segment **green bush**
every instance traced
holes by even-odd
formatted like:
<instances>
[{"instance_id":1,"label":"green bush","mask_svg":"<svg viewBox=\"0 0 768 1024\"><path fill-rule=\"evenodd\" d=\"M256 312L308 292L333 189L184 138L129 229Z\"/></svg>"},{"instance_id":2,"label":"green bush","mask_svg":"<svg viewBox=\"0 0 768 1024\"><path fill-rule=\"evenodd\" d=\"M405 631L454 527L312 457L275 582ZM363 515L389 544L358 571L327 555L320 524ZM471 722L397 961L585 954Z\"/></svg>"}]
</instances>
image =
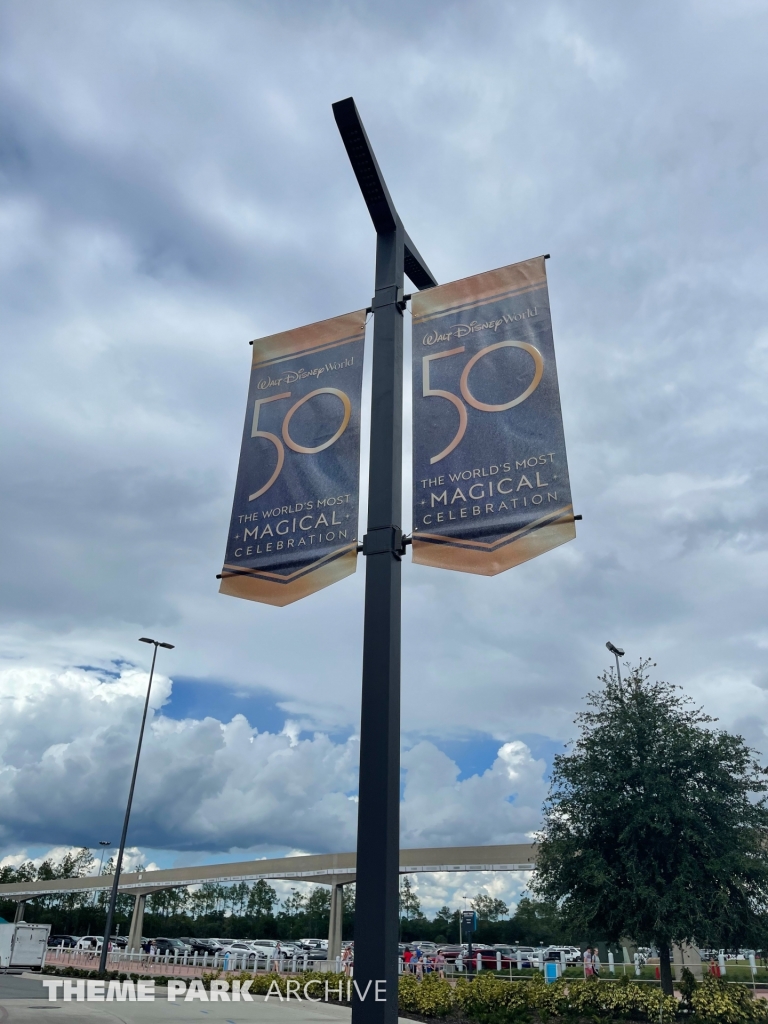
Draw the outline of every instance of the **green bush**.
<instances>
[{"instance_id":1,"label":"green bush","mask_svg":"<svg viewBox=\"0 0 768 1024\"><path fill-rule=\"evenodd\" d=\"M481 975L470 981L464 978L458 980L453 991L446 982L429 979L420 984L411 976L404 976L400 982L400 1010L426 1016L445 1016L455 1007L465 1017L480 1024L505 1024L512 1021L537 1019L541 1021L571 1017L595 1019L636 1020L667 1024L675 1019L677 1004L674 998L664 996L658 988L639 985L631 982L602 984L580 980L560 980L548 985L537 972L529 983L511 983L490 975ZM738 1024L754 1018L740 1018L738 1022L724 1019L716 1024Z\"/></svg>"},{"instance_id":2,"label":"green bush","mask_svg":"<svg viewBox=\"0 0 768 1024\"><path fill-rule=\"evenodd\" d=\"M420 982L412 974L405 974L400 977L398 992L399 1009L404 1012L408 1012L430 1017L444 1017L450 1012L454 1005L454 994L450 984L435 975L429 975Z\"/></svg>"},{"instance_id":3,"label":"green bush","mask_svg":"<svg viewBox=\"0 0 768 1024\"><path fill-rule=\"evenodd\" d=\"M768 1001L752 999L752 994L746 986L728 983L722 979L707 977L701 983L696 985L690 996L690 1002L693 1012L692 1020L704 1024L750 1024L755 1021L761 1024L768 1024Z\"/></svg>"},{"instance_id":4,"label":"green bush","mask_svg":"<svg viewBox=\"0 0 768 1024\"><path fill-rule=\"evenodd\" d=\"M507 1019L520 1015L528 1006L527 994L530 986L523 983L511 983L502 981L489 974L481 974L471 982L464 978L459 979L454 990L455 1003L468 1018L482 1022Z\"/></svg>"}]
</instances>

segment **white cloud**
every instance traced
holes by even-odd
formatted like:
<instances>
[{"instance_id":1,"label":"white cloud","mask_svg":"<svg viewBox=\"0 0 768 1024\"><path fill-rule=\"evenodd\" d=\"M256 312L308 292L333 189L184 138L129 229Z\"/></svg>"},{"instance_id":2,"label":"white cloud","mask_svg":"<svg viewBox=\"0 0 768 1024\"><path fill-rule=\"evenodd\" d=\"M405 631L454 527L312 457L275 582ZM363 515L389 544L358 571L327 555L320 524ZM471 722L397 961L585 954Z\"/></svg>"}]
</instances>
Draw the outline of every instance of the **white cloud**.
<instances>
[{"instance_id":1,"label":"white cloud","mask_svg":"<svg viewBox=\"0 0 768 1024\"><path fill-rule=\"evenodd\" d=\"M131 840L138 845L182 851L226 851L234 849L295 849L341 852L354 849L356 829L357 737L336 742L323 732L306 733L303 723L288 719L281 732L258 731L240 714L225 723L212 717L177 720L163 714L162 706L172 692L169 678L157 675L155 682L132 815ZM4 709L0 751L0 841L5 848L15 842L74 842L74 836L92 835L94 821L102 830L121 821L147 682L147 674L125 666L114 679L77 668L58 672L17 667L0 672L0 700ZM544 792L544 762L533 760L526 745L516 741L503 744L488 771L457 782L460 768L431 742L419 742L402 756L406 779L402 816L403 846L458 845L520 841L537 825Z\"/></svg>"},{"instance_id":2,"label":"white cloud","mask_svg":"<svg viewBox=\"0 0 768 1024\"><path fill-rule=\"evenodd\" d=\"M519 741L503 744L492 766L482 774L458 781L459 767L431 742L422 741L406 752L401 760L406 773L401 829L402 845L409 847L497 844L530 841L530 835L540 824L542 803L546 793L545 762L533 759L527 746Z\"/></svg>"},{"instance_id":3,"label":"white cloud","mask_svg":"<svg viewBox=\"0 0 768 1024\"><path fill-rule=\"evenodd\" d=\"M119 814L143 677L126 670L111 693L73 677L67 666L136 660L136 636L156 633L176 645L161 665L178 676L272 694L302 731L255 734L243 720L175 723L153 715L135 828L185 844L281 842L312 849L351 844L356 746L327 739L358 728L364 571L288 609L258 607L216 594L247 388L248 339L367 305L373 281L374 235L331 115L330 102L354 94L408 231L442 282L546 251L572 483L580 523L576 542L492 579L403 564L403 730L415 769L437 777L447 817L404 818L411 835L447 835L476 794L471 823L480 835L494 835L493 804L504 827L525 833L541 795L539 767L519 766L521 796L508 809L504 758L476 780L457 780L429 743L481 734L504 744L531 735L566 740L581 698L608 659L603 644L608 637L635 656L656 655L660 672L765 747L764 665L768 483L765 467L768 234L764 198L768 80L762 44L768 24L764 3L619 5L391 0L389 4L133 3L126 9L82 0L76 15L60 4L42 21L24 0L4 4L0 64L5 113L0 245L4 338L0 401L3 434L0 659L27 679L6 736L0 786L6 834L79 844L106 815ZM64 778L73 791L71 809L56 802Z\"/></svg>"}]
</instances>

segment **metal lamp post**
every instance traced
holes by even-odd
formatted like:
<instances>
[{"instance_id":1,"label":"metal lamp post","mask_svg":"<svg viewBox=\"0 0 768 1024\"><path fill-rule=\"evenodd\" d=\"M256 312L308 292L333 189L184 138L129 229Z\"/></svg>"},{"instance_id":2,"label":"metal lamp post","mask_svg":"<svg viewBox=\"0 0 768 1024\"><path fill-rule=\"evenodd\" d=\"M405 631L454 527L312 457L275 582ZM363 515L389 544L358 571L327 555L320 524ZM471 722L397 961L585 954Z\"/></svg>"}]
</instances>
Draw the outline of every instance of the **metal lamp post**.
<instances>
[{"instance_id":1,"label":"metal lamp post","mask_svg":"<svg viewBox=\"0 0 768 1024\"><path fill-rule=\"evenodd\" d=\"M105 853L107 847L111 846L111 841L99 841L99 845L102 849L100 862L99 877L103 874L103 866ZM93 903L95 907L97 896L96 891L94 891L94 896Z\"/></svg>"},{"instance_id":2,"label":"metal lamp post","mask_svg":"<svg viewBox=\"0 0 768 1024\"><path fill-rule=\"evenodd\" d=\"M376 232L375 294L372 303L374 318L368 519L362 547L366 563L360 750L355 928L355 990L352 1008L352 1024L396 1024L398 1013L399 866L401 558L407 542L402 533L402 434L404 273L419 290L436 286L436 281L406 232L389 193L352 97L333 104L333 114ZM358 992L370 992L364 1001Z\"/></svg>"},{"instance_id":3,"label":"metal lamp post","mask_svg":"<svg viewBox=\"0 0 768 1024\"><path fill-rule=\"evenodd\" d=\"M625 652L624 650L616 647L610 642L606 642L606 646L609 651L615 655L618 680L619 685L621 686L621 680L619 660L620 657L624 656Z\"/></svg>"},{"instance_id":4,"label":"metal lamp post","mask_svg":"<svg viewBox=\"0 0 768 1024\"><path fill-rule=\"evenodd\" d=\"M104 938L99 963L99 973L103 973L106 968L109 944L113 921L129 821L147 714L158 646L170 650L174 649L174 645L154 640L143 636L139 641L154 645L151 668L141 724L136 754L119 848L106 921Z\"/></svg>"}]
</instances>

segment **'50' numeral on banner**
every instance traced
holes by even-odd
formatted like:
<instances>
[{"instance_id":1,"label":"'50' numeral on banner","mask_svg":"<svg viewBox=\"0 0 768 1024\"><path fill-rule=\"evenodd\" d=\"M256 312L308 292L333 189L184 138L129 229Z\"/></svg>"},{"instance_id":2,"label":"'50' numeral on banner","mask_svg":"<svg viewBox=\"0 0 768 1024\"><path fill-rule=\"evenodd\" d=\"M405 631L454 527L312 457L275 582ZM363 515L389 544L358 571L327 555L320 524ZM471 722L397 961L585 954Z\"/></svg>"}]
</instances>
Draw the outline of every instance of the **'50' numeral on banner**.
<instances>
[{"instance_id":1,"label":"'50' numeral on banner","mask_svg":"<svg viewBox=\"0 0 768 1024\"><path fill-rule=\"evenodd\" d=\"M522 403L536 390L542 378L544 365L542 354L536 347L529 343L517 341L502 341L486 347L475 354L466 364L460 378L460 391L467 404L481 411L495 413L502 412ZM519 348L529 353L534 361L535 370L532 382L518 397L504 404L494 405L483 403L476 399L470 391L468 381L471 370L480 359L489 353L502 348ZM459 428L453 439L443 451L430 459L430 465L440 461L454 450L462 440L467 427L467 410L459 397L451 392L431 388L429 376L431 361L456 355L465 352L465 346L443 352L431 354L423 357L423 397L441 397L451 402L456 408L459 414Z\"/></svg>"},{"instance_id":2,"label":"'50' numeral on banner","mask_svg":"<svg viewBox=\"0 0 768 1024\"><path fill-rule=\"evenodd\" d=\"M270 441L277 449L277 465L272 475L264 486L249 496L248 500L252 501L266 492L278 478L284 465L285 453L283 442L293 451L304 454L315 454L328 448L340 438L348 426L351 415L351 403L349 398L343 391L333 388L322 388L311 392L293 404L284 417L282 427L282 441L275 434L257 429L261 407L269 403L291 397L290 391L255 401L252 424L251 438L261 437ZM294 413L305 403L319 394L333 394L341 400L344 412L341 424L331 438L317 447L307 447L297 444L289 435L289 426Z\"/></svg>"}]
</instances>

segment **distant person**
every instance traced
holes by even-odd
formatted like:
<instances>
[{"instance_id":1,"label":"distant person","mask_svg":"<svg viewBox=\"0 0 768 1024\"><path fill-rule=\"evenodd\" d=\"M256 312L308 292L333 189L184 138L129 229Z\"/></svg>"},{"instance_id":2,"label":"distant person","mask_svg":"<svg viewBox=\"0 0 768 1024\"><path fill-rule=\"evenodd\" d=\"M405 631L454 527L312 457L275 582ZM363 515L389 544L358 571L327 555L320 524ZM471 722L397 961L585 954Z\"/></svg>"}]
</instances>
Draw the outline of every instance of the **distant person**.
<instances>
[{"instance_id":1,"label":"distant person","mask_svg":"<svg viewBox=\"0 0 768 1024\"><path fill-rule=\"evenodd\" d=\"M417 948L415 955L415 973L418 980L423 980L424 966L424 955L421 949Z\"/></svg>"},{"instance_id":2,"label":"distant person","mask_svg":"<svg viewBox=\"0 0 768 1024\"><path fill-rule=\"evenodd\" d=\"M599 952L596 947L593 954L593 959L592 963L594 978L599 979L600 970L601 966L601 962L599 956Z\"/></svg>"},{"instance_id":3,"label":"distant person","mask_svg":"<svg viewBox=\"0 0 768 1024\"><path fill-rule=\"evenodd\" d=\"M346 976L350 976L350 970L352 962L352 947L346 946L343 950L341 959L343 971Z\"/></svg>"},{"instance_id":4,"label":"distant person","mask_svg":"<svg viewBox=\"0 0 768 1024\"><path fill-rule=\"evenodd\" d=\"M411 973L411 962L413 958L413 954L410 948L407 945L403 955L404 967L406 973Z\"/></svg>"},{"instance_id":5,"label":"distant person","mask_svg":"<svg viewBox=\"0 0 768 1024\"><path fill-rule=\"evenodd\" d=\"M585 978L588 979L594 977L593 960L593 952L591 947L588 947L584 953L583 961Z\"/></svg>"},{"instance_id":6,"label":"distant person","mask_svg":"<svg viewBox=\"0 0 768 1024\"><path fill-rule=\"evenodd\" d=\"M445 979L446 958L443 952L439 949L434 959L434 966L439 978Z\"/></svg>"}]
</instances>

